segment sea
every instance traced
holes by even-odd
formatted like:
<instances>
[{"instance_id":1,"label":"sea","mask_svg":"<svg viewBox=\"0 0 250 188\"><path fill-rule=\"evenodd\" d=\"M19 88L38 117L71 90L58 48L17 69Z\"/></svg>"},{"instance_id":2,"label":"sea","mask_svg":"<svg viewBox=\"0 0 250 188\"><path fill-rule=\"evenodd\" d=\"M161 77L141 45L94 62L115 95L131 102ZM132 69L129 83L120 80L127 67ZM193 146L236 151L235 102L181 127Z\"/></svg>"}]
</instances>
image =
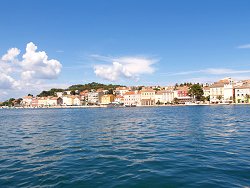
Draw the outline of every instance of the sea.
<instances>
[{"instance_id":1,"label":"sea","mask_svg":"<svg viewBox=\"0 0 250 188\"><path fill-rule=\"evenodd\" d=\"M102 187L106 188L119 187L154 187L238 187L246 188L250 186L250 105L223 105L221 106L178 106L160 107L102 108L60 109L0 109L0 188L17 187L67 187L71 188L78 187Z\"/></svg>"}]
</instances>

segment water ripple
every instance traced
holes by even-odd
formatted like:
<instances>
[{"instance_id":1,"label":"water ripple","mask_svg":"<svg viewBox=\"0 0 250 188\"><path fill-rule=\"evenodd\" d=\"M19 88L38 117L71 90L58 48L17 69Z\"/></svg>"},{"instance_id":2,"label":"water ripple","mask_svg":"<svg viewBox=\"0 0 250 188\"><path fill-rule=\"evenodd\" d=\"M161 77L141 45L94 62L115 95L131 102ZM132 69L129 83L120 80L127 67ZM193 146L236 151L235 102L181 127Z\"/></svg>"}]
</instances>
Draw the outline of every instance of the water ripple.
<instances>
[{"instance_id":1,"label":"water ripple","mask_svg":"<svg viewBox=\"0 0 250 188\"><path fill-rule=\"evenodd\" d=\"M0 187L246 187L250 186L250 121L249 116L250 108L246 106L198 106L194 107L175 107L141 108L97 109L48 109L0 110Z\"/></svg>"}]
</instances>

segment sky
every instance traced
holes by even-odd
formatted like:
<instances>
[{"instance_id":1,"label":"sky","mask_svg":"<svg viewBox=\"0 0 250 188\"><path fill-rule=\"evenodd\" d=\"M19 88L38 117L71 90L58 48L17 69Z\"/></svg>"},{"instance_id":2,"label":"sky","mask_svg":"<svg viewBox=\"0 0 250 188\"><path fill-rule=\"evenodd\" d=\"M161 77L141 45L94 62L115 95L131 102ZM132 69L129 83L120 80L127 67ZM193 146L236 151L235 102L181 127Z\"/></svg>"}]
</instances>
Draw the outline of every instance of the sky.
<instances>
[{"instance_id":1,"label":"sky","mask_svg":"<svg viewBox=\"0 0 250 188\"><path fill-rule=\"evenodd\" d=\"M183 82L212 82L225 77L231 77L235 79L250 79L250 0L188 0L111 0L107 1L103 0L39 0L35 1L27 0L1 0L0 5L0 100L4 100L11 97L21 97L29 93L36 94L43 90L55 87L65 88L73 84L83 84L91 82L109 83L127 85L160 85L165 86Z\"/></svg>"}]
</instances>

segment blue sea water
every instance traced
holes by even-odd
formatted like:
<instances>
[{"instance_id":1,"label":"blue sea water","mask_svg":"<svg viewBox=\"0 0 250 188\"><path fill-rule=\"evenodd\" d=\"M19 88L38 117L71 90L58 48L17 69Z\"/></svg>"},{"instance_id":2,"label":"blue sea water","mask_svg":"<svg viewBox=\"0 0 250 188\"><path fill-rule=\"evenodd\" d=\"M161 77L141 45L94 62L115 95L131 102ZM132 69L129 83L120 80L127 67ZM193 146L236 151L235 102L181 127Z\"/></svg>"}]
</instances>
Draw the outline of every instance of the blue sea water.
<instances>
[{"instance_id":1,"label":"blue sea water","mask_svg":"<svg viewBox=\"0 0 250 188\"><path fill-rule=\"evenodd\" d=\"M227 106L198 106L174 107L126 108L71 109L18 109L0 110L0 187L7 187L250 187L250 106L239 106L229 105Z\"/></svg>"}]
</instances>

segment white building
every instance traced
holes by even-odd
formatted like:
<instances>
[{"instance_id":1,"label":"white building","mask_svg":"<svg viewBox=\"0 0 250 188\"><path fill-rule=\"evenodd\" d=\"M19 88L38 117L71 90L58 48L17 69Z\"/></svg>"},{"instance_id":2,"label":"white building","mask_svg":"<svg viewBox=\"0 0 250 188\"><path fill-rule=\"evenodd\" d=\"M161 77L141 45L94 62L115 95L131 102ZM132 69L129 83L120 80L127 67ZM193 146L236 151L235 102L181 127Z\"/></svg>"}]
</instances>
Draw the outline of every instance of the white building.
<instances>
[{"instance_id":1,"label":"white building","mask_svg":"<svg viewBox=\"0 0 250 188\"><path fill-rule=\"evenodd\" d=\"M63 92L56 92L56 96L58 97L62 97L63 96Z\"/></svg>"},{"instance_id":2,"label":"white building","mask_svg":"<svg viewBox=\"0 0 250 188\"><path fill-rule=\"evenodd\" d=\"M235 88L235 102L238 103L250 103L250 85L246 85L248 86L239 86Z\"/></svg>"},{"instance_id":3,"label":"white building","mask_svg":"<svg viewBox=\"0 0 250 188\"><path fill-rule=\"evenodd\" d=\"M21 103L22 107L23 106L29 107L32 106L32 98L34 97L30 96L26 96L21 99L23 99Z\"/></svg>"},{"instance_id":4,"label":"white building","mask_svg":"<svg viewBox=\"0 0 250 188\"><path fill-rule=\"evenodd\" d=\"M174 91L172 90L165 90L164 92L163 90L162 99L164 104L171 103L173 103L175 95L174 97Z\"/></svg>"},{"instance_id":5,"label":"white building","mask_svg":"<svg viewBox=\"0 0 250 188\"><path fill-rule=\"evenodd\" d=\"M72 96L73 101L73 105L76 106L80 106L81 104L81 100L80 96Z\"/></svg>"},{"instance_id":6,"label":"white building","mask_svg":"<svg viewBox=\"0 0 250 188\"><path fill-rule=\"evenodd\" d=\"M114 90L114 94L117 95L123 96L125 93L129 92L129 88L125 87L118 87Z\"/></svg>"},{"instance_id":7,"label":"white building","mask_svg":"<svg viewBox=\"0 0 250 188\"><path fill-rule=\"evenodd\" d=\"M48 102L47 97L39 97L38 100L38 107L41 107L48 106Z\"/></svg>"},{"instance_id":8,"label":"white building","mask_svg":"<svg viewBox=\"0 0 250 188\"><path fill-rule=\"evenodd\" d=\"M140 92L136 91L130 91L124 94L124 105L126 106L130 106L134 105L139 106L141 105L141 96Z\"/></svg>"},{"instance_id":9,"label":"white building","mask_svg":"<svg viewBox=\"0 0 250 188\"><path fill-rule=\"evenodd\" d=\"M164 103L163 97L164 99L163 95L163 91L157 91L155 94L155 103Z\"/></svg>"},{"instance_id":10,"label":"white building","mask_svg":"<svg viewBox=\"0 0 250 188\"><path fill-rule=\"evenodd\" d=\"M232 79L230 78L226 78L221 80L217 82L216 82L210 86L210 103L228 102L233 102L234 94L234 84Z\"/></svg>"},{"instance_id":11,"label":"white building","mask_svg":"<svg viewBox=\"0 0 250 188\"><path fill-rule=\"evenodd\" d=\"M121 104L124 104L124 96L118 95L117 95L114 100L114 102Z\"/></svg>"},{"instance_id":12,"label":"white building","mask_svg":"<svg viewBox=\"0 0 250 188\"><path fill-rule=\"evenodd\" d=\"M105 94L101 91L99 92L93 91L92 91L88 93L88 103L91 104L97 104L101 103L101 97Z\"/></svg>"},{"instance_id":13,"label":"white building","mask_svg":"<svg viewBox=\"0 0 250 188\"><path fill-rule=\"evenodd\" d=\"M203 96L206 97L210 96L210 87L209 86L205 86L204 88L203 86L203 94L204 92Z\"/></svg>"},{"instance_id":14,"label":"white building","mask_svg":"<svg viewBox=\"0 0 250 188\"><path fill-rule=\"evenodd\" d=\"M53 97L49 98L48 96L47 101L47 106L58 106L63 104L63 99L60 97Z\"/></svg>"},{"instance_id":15,"label":"white building","mask_svg":"<svg viewBox=\"0 0 250 188\"><path fill-rule=\"evenodd\" d=\"M70 106L74 105L73 104L73 100L71 96L72 95L66 95L62 97L63 101L63 105Z\"/></svg>"}]
</instances>

